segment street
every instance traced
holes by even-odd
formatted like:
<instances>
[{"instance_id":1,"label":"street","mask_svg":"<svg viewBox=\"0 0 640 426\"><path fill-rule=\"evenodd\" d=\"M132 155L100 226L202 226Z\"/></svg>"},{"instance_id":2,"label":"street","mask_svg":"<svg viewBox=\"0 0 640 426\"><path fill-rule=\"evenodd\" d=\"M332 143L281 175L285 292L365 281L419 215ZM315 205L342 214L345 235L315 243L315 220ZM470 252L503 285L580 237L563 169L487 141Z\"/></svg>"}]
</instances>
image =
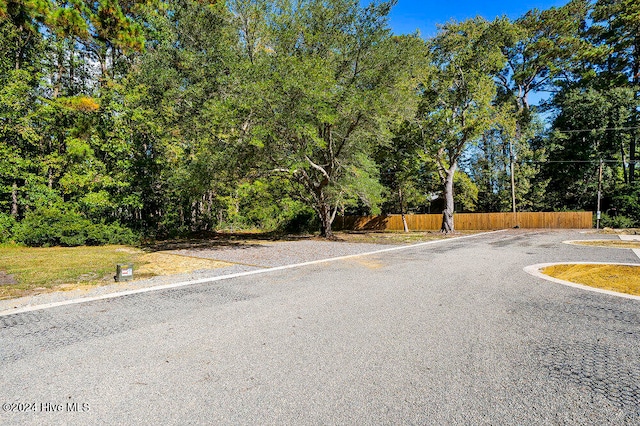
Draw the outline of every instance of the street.
<instances>
[{"instance_id":1,"label":"street","mask_svg":"<svg viewBox=\"0 0 640 426\"><path fill-rule=\"evenodd\" d=\"M583 261L640 263L633 251L562 244L564 240L610 238L576 231L510 230L422 246L212 282L4 316L0 316L0 424L318 424L638 424L640 420L640 302L564 286L528 275L522 268L536 263Z\"/></svg>"}]
</instances>

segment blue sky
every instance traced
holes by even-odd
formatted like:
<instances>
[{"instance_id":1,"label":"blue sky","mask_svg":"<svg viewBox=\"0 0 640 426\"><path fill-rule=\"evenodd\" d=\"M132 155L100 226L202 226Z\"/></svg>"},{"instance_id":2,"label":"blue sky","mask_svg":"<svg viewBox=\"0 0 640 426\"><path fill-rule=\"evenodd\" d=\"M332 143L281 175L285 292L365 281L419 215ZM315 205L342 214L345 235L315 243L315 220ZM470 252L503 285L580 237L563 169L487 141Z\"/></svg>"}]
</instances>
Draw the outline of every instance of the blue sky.
<instances>
[{"instance_id":1,"label":"blue sky","mask_svg":"<svg viewBox=\"0 0 640 426\"><path fill-rule=\"evenodd\" d=\"M437 32L436 24L441 24L453 19L460 21L480 15L490 21L498 16L506 15L513 19L522 15L533 8L542 9L547 9L554 6L562 6L570 0L526 0L522 1L516 0L512 1L504 0L475 1L465 0L442 0L438 1L428 0L398 0L398 4L391 10L390 25L396 34L412 33L418 28L424 38L432 36Z\"/></svg>"}]
</instances>

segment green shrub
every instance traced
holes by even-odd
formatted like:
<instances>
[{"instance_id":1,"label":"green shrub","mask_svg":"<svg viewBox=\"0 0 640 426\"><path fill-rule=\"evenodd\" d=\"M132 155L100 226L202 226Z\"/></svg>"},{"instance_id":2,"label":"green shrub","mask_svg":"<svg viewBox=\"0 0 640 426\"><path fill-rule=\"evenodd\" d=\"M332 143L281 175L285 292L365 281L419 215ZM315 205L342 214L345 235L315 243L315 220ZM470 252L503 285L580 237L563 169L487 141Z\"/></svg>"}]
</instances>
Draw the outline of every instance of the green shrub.
<instances>
[{"instance_id":1,"label":"green shrub","mask_svg":"<svg viewBox=\"0 0 640 426\"><path fill-rule=\"evenodd\" d=\"M295 234L312 233L319 229L319 219L317 214L312 209L306 208L301 208L293 213L291 216L284 219L280 226L279 231L289 234Z\"/></svg>"},{"instance_id":2,"label":"green shrub","mask_svg":"<svg viewBox=\"0 0 640 426\"><path fill-rule=\"evenodd\" d=\"M100 223L98 224L93 224L88 230L86 244L89 245L116 244L133 245L139 243L139 238L132 230L117 223L108 224Z\"/></svg>"},{"instance_id":3,"label":"green shrub","mask_svg":"<svg viewBox=\"0 0 640 426\"><path fill-rule=\"evenodd\" d=\"M0 243L4 243L10 241L13 237L14 227L16 226L16 222L14 218L10 215L0 212Z\"/></svg>"},{"instance_id":4,"label":"green shrub","mask_svg":"<svg viewBox=\"0 0 640 426\"><path fill-rule=\"evenodd\" d=\"M109 224L92 222L73 210L66 210L56 207L43 207L26 214L25 218L14 228L15 240L28 246L70 246L116 244L131 244L136 242L137 238L133 232L117 223Z\"/></svg>"},{"instance_id":5,"label":"green shrub","mask_svg":"<svg viewBox=\"0 0 640 426\"><path fill-rule=\"evenodd\" d=\"M622 227L632 227L640 225L640 185L636 183L632 185L627 185L621 189L619 194L613 197L612 205L617 208L617 217L624 217L623 222L626 225L630 219L634 224L630 226L619 226Z\"/></svg>"},{"instance_id":6,"label":"green shrub","mask_svg":"<svg viewBox=\"0 0 640 426\"><path fill-rule=\"evenodd\" d=\"M47 208L41 207L34 211L28 212L20 223L15 227L14 234L17 241L29 246L42 246L61 245L60 239L65 235L65 230L67 223L73 222L74 218L67 215L62 212L57 208Z\"/></svg>"},{"instance_id":7,"label":"green shrub","mask_svg":"<svg viewBox=\"0 0 640 426\"><path fill-rule=\"evenodd\" d=\"M637 225L633 219L623 215L611 216L603 213L601 216L600 226L603 227L615 228L617 229L632 228Z\"/></svg>"}]
</instances>

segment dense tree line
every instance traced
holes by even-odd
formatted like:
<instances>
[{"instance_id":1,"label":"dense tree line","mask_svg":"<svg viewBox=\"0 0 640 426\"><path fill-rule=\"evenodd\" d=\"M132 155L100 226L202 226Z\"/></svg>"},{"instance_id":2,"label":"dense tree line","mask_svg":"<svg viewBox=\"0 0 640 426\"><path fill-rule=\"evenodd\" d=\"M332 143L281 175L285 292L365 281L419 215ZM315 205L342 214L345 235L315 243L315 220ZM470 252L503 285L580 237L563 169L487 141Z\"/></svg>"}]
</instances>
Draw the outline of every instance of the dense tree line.
<instances>
[{"instance_id":1,"label":"dense tree line","mask_svg":"<svg viewBox=\"0 0 640 426\"><path fill-rule=\"evenodd\" d=\"M603 225L640 226L640 206L636 167L640 85L640 3L630 0L573 0L563 7L531 11L517 20L479 18L442 24L436 36L425 40L419 35L393 35L387 17L395 1L376 1L364 7L356 0L149 0L129 3L121 0L0 0L0 238L34 245L53 244L73 245L132 241L139 235L159 237L222 229L303 230L313 227L329 237L336 214L443 212L443 231L454 231L453 211L596 209L596 193L602 189ZM538 106L530 98L542 94L545 100Z\"/></svg>"}]
</instances>

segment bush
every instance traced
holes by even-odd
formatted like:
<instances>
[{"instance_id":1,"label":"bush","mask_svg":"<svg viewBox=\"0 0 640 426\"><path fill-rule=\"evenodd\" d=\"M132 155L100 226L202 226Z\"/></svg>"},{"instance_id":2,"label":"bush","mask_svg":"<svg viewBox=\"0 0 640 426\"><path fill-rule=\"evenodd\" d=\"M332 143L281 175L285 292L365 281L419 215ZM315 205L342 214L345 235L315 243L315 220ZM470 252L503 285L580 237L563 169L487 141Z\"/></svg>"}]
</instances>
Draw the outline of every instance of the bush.
<instances>
[{"instance_id":1,"label":"bush","mask_svg":"<svg viewBox=\"0 0 640 426\"><path fill-rule=\"evenodd\" d=\"M14 228L16 225L16 220L10 215L5 214L0 212L0 243L4 243L10 241L13 236Z\"/></svg>"},{"instance_id":2,"label":"bush","mask_svg":"<svg viewBox=\"0 0 640 426\"><path fill-rule=\"evenodd\" d=\"M86 243L88 245L119 244L133 245L139 243L139 238L132 230L117 223L108 224L100 223L98 224L94 224L88 229Z\"/></svg>"},{"instance_id":3,"label":"bush","mask_svg":"<svg viewBox=\"0 0 640 426\"><path fill-rule=\"evenodd\" d=\"M608 218L611 222L611 227L622 228L636 227L640 225L640 182L633 182L635 183L623 185L616 189L616 195L613 196L610 205L610 209L606 212L611 213Z\"/></svg>"},{"instance_id":4,"label":"bush","mask_svg":"<svg viewBox=\"0 0 640 426\"><path fill-rule=\"evenodd\" d=\"M14 229L14 234L16 241L29 246L70 246L116 244L131 244L136 242L137 237L131 230L117 223L109 224L92 222L73 210L65 210L55 207L46 207L27 213L25 217Z\"/></svg>"},{"instance_id":5,"label":"bush","mask_svg":"<svg viewBox=\"0 0 640 426\"><path fill-rule=\"evenodd\" d=\"M620 215L614 216L610 216L603 213L601 216L600 226L603 227L615 228L618 229L631 228L635 227L635 221L627 216Z\"/></svg>"},{"instance_id":6,"label":"bush","mask_svg":"<svg viewBox=\"0 0 640 426\"><path fill-rule=\"evenodd\" d=\"M304 208L297 211L290 217L286 218L280 226L278 231L290 234L296 234L311 233L318 230L320 228L318 215L313 210Z\"/></svg>"}]
</instances>

